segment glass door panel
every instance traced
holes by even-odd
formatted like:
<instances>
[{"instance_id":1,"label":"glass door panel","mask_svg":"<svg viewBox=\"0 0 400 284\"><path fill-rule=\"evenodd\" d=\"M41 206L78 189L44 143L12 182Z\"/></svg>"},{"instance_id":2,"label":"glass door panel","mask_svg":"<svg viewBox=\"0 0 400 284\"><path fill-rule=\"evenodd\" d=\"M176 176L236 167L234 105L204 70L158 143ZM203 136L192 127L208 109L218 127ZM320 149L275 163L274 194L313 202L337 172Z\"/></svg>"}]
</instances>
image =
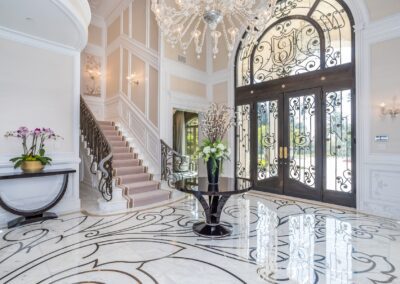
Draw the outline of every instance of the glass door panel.
<instances>
[{"instance_id":1,"label":"glass door panel","mask_svg":"<svg viewBox=\"0 0 400 284\"><path fill-rule=\"evenodd\" d=\"M325 94L326 98L326 165L325 169L326 181L326 190L349 193L352 191L352 106L351 90L342 90L344 91L329 92Z\"/></svg>"},{"instance_id":2,"label":"glass door panel","mask_svg":"<svg viewBox=\"0 0 400 284\"><path fill-rule=\"evenodd\" d=\"M250 122L251 106L248 104L237 106L236 111L237 116L236 127L236 177L246 178L251 179L250 168Z\"/></svg>"},{"instance_id":3,"label":"glass door panel","mask_svg":"<svg viewBox=\"0 0 400 284\"><path fill-rule=\"evenodd\" d=\"M289 178L299 182L311 188L315 188L315 139L316 135L315 122L315 94L310 94L310 95L294 97L289 98L289 136L290 134L288 147L289 149Z\"/></svg>"},{"instance_id":4,"label":"glass door panel","mask_svg":"<svg viewBox=\"0 0 400 284\"><path fill-rule=\"evenodd\" d=\"M324 166L323 201L348 206L355 206L354 173L355 150L354 117L353 90L349 89L343 89L341 90L331 90L324 93L324 105L323 109L324 113L324 155L323 153Z\"/></svg>"},{"instance_id":5,"label":"glass door panel","mask_svg":"<svg viewBox=\"0 0 400 284\"><path fill-rule=\"evenodd\" d=\"M270 96L268 100L258 101L255 105L255 111L252 117L253 132L254 136L252 146L253 147L252 154L253 176L255 183L255 189L278 193L283 193L283 164L281 163L282 149L281 144L282 146L283 106L283 94L277 94L279 95Z\"/></svg>"},{"instance_id":6,"label":"glass door panel","mask_svg":"<svg viewBox=\"0 0 400 284\"><path fill-rule=\"evenodd\" d=\"M287 93L285 93L284 136L284 157L283 161L284 167L284 193L299 197L317 200L321 200L322 196L322 152L322 135L321 110L319 106L321 105L321 89L311 89Z\"/></svg>"},{"instance_id":7,"label":"glass door panel","mask_svg":"<svg viewBox=\"0 0 400 284\"><path fill-rule=\"evenodd\" d=\"M278 150L279 144L278 133L279 129L278 124L278 100L259 102L257 106L257 176L258 181L269 179L269 178L278 176L278 161L279 157Z\"/></svg>"}]
</instances>

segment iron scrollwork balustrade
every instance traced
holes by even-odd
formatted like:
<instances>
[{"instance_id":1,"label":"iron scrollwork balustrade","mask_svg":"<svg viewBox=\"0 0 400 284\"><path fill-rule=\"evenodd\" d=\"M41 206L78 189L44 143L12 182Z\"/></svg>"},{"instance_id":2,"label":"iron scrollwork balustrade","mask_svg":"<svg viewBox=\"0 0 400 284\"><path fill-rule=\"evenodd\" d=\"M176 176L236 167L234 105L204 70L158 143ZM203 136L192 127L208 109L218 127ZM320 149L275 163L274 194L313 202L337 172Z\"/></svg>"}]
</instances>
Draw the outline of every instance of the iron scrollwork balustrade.
<instances>
[{"instance_id":1,"label":"iron scrollwork balustrade","mask_svg":"<svg viewBox=\"0 0 400 284\"><path fill-rule=\"evenodd\" d=\"M162 166L161 171L161 180L167 181L169 187L174 187L176 181L183 178L196 177L198 169L197 167L197 163L188 156L180 154L171 148L165 141L161 140L161 162Z\"/></svg>"},{"instance_id":2,"label":"iron scrollwork balustrade","mask_svg":"<svg viewBox=\"0 0 400 284\"><path fill-rule=\"evenodd\" d=\"M110 201L112 198L113 174L111 145L108 142L94 116L81 96L80 105L80 119L81 133L84 137L91 155L93 158L90 168L91 174L98 174L94 167L97 163L97 169L102 174L98 185L98 189L105 200Z\"/></svg>"}]
</instances>

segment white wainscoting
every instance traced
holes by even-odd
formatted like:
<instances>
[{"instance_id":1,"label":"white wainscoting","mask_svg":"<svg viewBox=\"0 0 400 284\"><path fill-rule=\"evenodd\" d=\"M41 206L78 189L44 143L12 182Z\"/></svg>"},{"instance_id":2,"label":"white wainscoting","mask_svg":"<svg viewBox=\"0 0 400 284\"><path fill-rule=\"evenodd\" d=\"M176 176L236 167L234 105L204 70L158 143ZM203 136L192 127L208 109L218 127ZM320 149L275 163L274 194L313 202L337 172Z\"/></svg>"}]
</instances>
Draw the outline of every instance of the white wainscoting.
<instances>
[{"instance_id":1,"label":"white wainscoting","mask_svg":"<svg viewBox=\"0 0 400 284\"><path fill-rule=\"evenodd\" d=\"M389 165L384 163L380 163L375 160L372 160L360 166L361 170L357 173L361 175L361 181L358 185L357 195L359 200L358 209L366 213L374 214L396 219L400 219L400 192L399 188L400 180L400 163L396 165Z\"/></svg>"}]
</instances>

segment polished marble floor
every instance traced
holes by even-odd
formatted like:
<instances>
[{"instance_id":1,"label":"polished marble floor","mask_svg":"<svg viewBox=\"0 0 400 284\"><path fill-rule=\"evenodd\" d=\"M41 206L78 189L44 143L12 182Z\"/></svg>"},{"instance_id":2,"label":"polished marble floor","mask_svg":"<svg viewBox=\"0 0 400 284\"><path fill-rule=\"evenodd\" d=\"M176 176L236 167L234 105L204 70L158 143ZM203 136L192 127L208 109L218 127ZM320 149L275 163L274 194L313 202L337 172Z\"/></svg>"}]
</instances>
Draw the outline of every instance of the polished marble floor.
<instances>
[{"instance_id":1,"label":"polished marble floor","mask_svg":"<svg viewBox=\"0 0 400 284\"><path fill-rule=\"evenodd\" d=\"M192 231L192 224L203 218L202 209L195 200L189 197L181 201L165 206L113 216L86 216L82 214L65 215L61 218L10 230L0 228L0 283L186 283L327 283L332 284L363 283L400 283L400 223L396 221L332 208L326 206L300 202L255 192L229 199L221 219L232 224L233 234L225 238L213 240L196 236Z\"/></svg>"}]
</instances>

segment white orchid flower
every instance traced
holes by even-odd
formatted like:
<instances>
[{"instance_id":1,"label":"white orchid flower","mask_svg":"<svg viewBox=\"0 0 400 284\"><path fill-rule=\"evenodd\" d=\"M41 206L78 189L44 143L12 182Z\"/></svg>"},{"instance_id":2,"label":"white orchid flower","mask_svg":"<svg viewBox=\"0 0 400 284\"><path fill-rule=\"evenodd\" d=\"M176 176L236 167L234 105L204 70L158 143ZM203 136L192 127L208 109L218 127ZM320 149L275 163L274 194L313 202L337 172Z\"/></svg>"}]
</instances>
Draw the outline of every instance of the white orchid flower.
<instances>
[{"instance_id":1,"label":"white orchid flower","mask_svg":"<svg viewBox=\"0 0 400 284\"><path fill-rule=\"evenodd\" d=\"M225 150L225 146L221 143L217 145L217 148L221 150L221 151Z\"/></svg>"},{"instance_id":2,"label":"white orchid flower","mask_svg":"<svg viewBox=\"0 0 400 284\"><path fill-rule=\"evenodd\" d=\"M204 146L203 153L208 154L209 154L211 150L210 146L206 146L205 148Z\"/></svg>"}]
</instances>

